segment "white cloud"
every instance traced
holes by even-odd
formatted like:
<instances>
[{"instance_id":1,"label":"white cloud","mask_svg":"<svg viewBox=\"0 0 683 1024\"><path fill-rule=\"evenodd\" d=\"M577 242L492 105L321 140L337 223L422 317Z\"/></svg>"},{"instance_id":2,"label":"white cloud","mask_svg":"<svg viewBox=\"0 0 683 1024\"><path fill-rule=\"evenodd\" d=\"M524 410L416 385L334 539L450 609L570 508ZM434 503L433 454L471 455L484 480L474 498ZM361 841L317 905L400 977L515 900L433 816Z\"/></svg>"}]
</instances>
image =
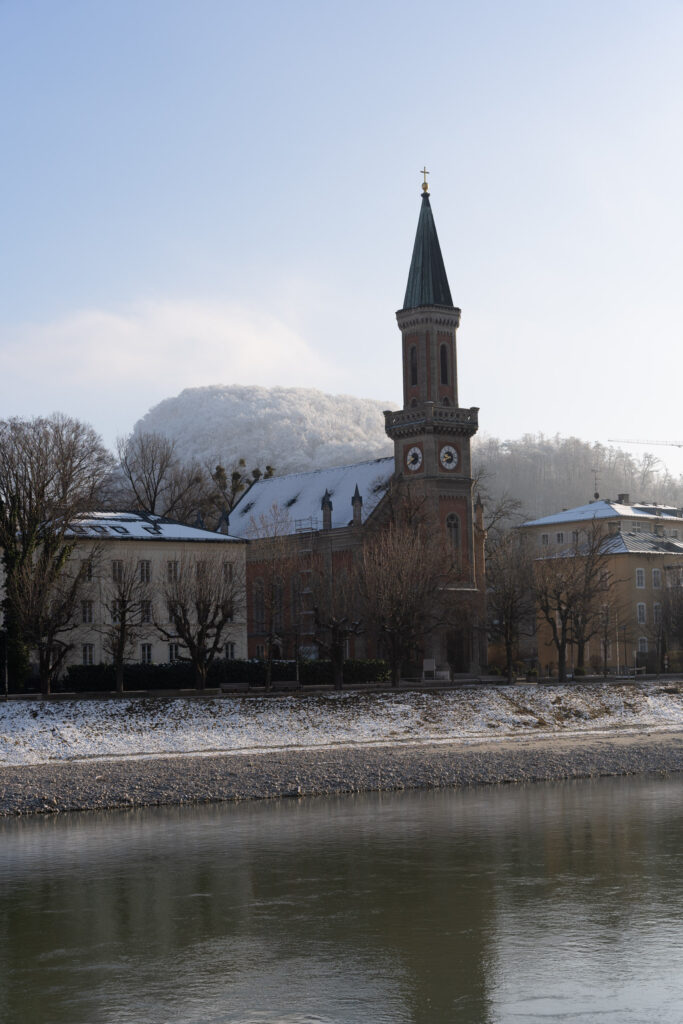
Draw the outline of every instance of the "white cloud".
<instances>
[{"instance_id":1,"label":"white cloud","mask_svg":"<svg viewBox=\"0 0 683 1024\"><path fill-rule=\"evenodd\" d=\"M34 415L59 410L88 420L111 441L117 433L127 432L152 404L184 388L217 383L333 387L344 375L312 349L305 339L276 318L235 305L184 301L143 302L121 311L81 310L54 322L4 328L0 345L0 407L3 415Z\"/></svg>"}]
</instances>

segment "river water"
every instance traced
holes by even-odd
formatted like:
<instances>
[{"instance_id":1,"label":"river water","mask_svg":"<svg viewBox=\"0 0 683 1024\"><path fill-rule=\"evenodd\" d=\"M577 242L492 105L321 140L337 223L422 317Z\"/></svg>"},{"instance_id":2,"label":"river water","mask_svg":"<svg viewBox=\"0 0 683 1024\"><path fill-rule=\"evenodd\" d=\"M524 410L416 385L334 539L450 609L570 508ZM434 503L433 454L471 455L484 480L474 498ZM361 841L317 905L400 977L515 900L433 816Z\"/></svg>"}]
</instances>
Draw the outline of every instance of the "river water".
<instances>
[{"instance_id":1,"label":"river water","mask_svg":"<svg viewBox=\"0 0 683 1024\"><path fill-rule=\"evenodd\" d=\"M614 779L509 787L32 818L0 822L0 1020L5 1024L326 1024L486 1024L490 1022L599 1022L679 1024L683 1017L683 783L675 779Z\"/></svg>"}]
</instances>

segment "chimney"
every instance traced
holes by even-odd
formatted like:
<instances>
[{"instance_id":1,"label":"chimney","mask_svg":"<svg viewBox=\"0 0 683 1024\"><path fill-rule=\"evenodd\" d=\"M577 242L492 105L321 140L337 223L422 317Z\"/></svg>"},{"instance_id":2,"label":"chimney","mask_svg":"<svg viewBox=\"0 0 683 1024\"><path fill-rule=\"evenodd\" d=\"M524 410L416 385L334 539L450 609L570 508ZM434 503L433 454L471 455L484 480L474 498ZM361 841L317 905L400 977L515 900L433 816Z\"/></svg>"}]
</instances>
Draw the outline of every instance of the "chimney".
<instances>
[{"instance_id":1,"label":"chimney","mask_svg":"<svg viewBox=\"0 0 683 1024\"><path fill-rule=\"evenodd\" d=\"M362 524L362 510L363 500L358 488L357 483L351 501L353 512L353 526L359 526Z\"/></svg>"},{"instance_id":2,"label":"chimney","mask_svg":"<svg viewBox=\"0 0 683 1024\"><path fill-rule=\"evenodd\" d=\"M332 512L333 508L329 491L328 492L327 488L321 502L321 506L323 522L323 530L330 530L332 526Z\"/></svg>"},{"instance_id":3,"label":"chimney","mask_svg":"<svg viewBox=\"0 0 683 1024\"><path fill-rule=\"evenodd\" d=\"M617 501L619 504L628 505L630 504L630 497L629 493L622 493L618 494Z\"/></svg>"}]
</instances>

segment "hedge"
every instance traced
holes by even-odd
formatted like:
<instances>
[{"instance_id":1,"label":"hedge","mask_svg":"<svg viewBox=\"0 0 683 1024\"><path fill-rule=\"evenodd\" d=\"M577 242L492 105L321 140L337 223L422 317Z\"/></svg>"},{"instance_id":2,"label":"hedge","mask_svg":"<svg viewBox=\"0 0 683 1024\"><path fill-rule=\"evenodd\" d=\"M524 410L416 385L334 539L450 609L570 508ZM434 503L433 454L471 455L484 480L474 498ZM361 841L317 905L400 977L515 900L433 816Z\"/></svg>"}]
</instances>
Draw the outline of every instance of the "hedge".
<instances>
[{"instance_id":1,"label":"hedge","mask_svg":"<svg viewBox=\"0 0 683 1024\"><path fill-rule=\"evenodd\" d=\"M124 665L124 690L169 690L194 688L195 680L191 664L185 661L166 664L147 664L132 663ZM116 688L116 675L114 667L108 663L90 666L74 665L68 667L62 679L53 687L53 691L86 692L113 692ZM219 688L224 684L246 683L250 686L264 686L266 681L266 662L258 660L237 660L215 659L209 669L206 684L208 688ZM349 685L387 681L390 675L388 662L376 660L347 660L344 664L344 682ZM299 678L302 685L326 685L332 683L332 666L330 660L300 661ZM272 661L272 682L294 681L296 677L296 665L294 661Z\"/></svg>"}]
</instances>

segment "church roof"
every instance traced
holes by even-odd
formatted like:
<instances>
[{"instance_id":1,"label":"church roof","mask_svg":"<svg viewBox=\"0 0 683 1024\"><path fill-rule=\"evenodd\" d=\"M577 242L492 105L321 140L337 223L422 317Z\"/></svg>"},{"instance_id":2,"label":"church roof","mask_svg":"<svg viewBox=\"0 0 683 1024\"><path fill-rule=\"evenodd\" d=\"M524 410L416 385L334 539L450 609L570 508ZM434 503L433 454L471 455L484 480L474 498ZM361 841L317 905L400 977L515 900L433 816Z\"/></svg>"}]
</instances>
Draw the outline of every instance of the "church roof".
<instances>
[{"instance_id":1,"label":"church roof","mask_svg":"<svg viewBox=\"0 0 683 1024\"><path fill-rule=\"evenodd\" d=\"M353 519L352 501L356 488L363 499L361 516L363 523L380 501L394 472L394 457L386 457L355 464L259 480L250 487L230 513L229 522L230 535L240 538L251 538L267 534L269 525L276 516L278 533L291 534L301 531L322 529L321 504L327 493L332 504L331 528L346 527Z\"/></svg>"},{"instance_id":2,"label":"church roof","mask_svg":"<svg viewBox=\"0 0 683 1024\"><path fill-rule=\"evenodd\" d=\"M429 199L429 194L425 191L422 195L422 203L409 273L403 308L410 309L425 306L444 306L453 308L453 303Z\"/></svg>"}]
</instances>

